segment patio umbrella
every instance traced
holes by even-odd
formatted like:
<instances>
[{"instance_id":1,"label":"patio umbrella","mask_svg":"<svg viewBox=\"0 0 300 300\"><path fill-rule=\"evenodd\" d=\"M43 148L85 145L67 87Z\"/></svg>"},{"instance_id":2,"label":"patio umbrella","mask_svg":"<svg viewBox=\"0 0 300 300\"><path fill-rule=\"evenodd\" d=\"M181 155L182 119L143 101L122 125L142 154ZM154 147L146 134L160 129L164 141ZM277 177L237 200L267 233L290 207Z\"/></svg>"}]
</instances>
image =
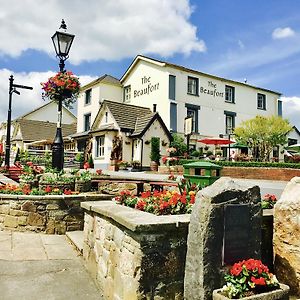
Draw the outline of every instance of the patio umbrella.
<instances>
[{"instance_id":1,"label":"patio umbrella","mask_svg":"<svg viewBox=\"0 0 300 300\"><path fill-rule=\"evenodd\" d=\"M204 138L197 141L205 144L216 145L226 145L234 143L234 141L229 140L229 139L217 137L214 137L210 138Z\"/></svg>"},{"instance_id":2,"label":"patio umbrella","mask_svg":"<svg viewBox=\"0 0 300 300\"><path fill-rule=\"evenodd\" d=\"M238 148L236 149L244 148L248 148L248 146L238 142L235 143L229 146L232 148Z\"/></svg>"}]
</instances>

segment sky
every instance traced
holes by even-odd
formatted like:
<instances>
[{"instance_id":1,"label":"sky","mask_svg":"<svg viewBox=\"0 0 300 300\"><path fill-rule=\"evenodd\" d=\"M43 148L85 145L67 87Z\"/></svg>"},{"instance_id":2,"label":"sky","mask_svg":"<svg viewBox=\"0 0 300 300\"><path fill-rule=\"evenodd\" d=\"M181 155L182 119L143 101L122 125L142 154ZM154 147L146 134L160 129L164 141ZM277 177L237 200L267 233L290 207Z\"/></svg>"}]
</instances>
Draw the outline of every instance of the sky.
<instances>
[{"instance_id":1,"label":"sky","mask_svg":"<svg viewBox=\"0 0 300 300\"><path fill-rule=\"evenodd\" d=\"M13 94L12 117L17 117L45 103L41 96L41 84L58 71L58 61L55 55L51 37L60 26L61 19L65 20L69 33L76 34L65 68L75 73L83 85L105 73L120 78L136 55L141 54L166 61L211 74L242 82L247 78L247 83L282 93L283 107L283 116L300 129L300 13L300 0L253 0L249 1L237 0L98 0L47 1L37 0L0 0L0 122L7 120L9 75L14 75L16 84L32 86L32 91L20 90L21 96Z\"/></svg>"}]
</instances>

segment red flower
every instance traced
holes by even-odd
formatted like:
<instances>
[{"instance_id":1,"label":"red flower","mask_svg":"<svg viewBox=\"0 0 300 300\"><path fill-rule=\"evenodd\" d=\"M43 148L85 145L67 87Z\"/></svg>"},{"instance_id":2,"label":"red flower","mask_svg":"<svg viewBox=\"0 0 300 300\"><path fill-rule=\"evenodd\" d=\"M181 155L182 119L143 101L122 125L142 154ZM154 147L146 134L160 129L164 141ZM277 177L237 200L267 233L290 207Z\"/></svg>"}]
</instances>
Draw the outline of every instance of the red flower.
<instances>
[{"instance_id":1,"label":"red flower","mask_svg":"<svg viewBox=\"0 0 300 300\"><path fill-rule=\"evenodd\" d=\"M71 195L72 193L73 192L69 189L65 189L63 193L66 195Z\"/></svg>"},{"instance_id":2,"label":"red flower","mask_svg":"<svg viewBox=\"0 0 300 300\"><path fill-rule=\"evenodd\" d=\"M139 199L135 207L135 208L143 211L144 210L147 203L145 203L147 202L141 199Z\"/></svg>"},{"instance_id":3,"label":"red flower","mask_svg":"<svg viewBox=\"0 0 300 300\"><path fill-rule=\"evenodd\" d=\"M145 191L147 192L142 192L141 194L141 198L146 199L144 198L149 198L151 196L151 192L149 191Z\"/></svg>"},{"instance_id":4,"label":"red flower","mask_svg":"<svg viewBox=\"0 0 300 300\"><path fill-rule=\"evenodd\" d=\"M231 269L230 271L231 275L236 276L237 276L242 272L242 268L240 264L239 263L235 263Z\"/></svg>"},{"instance_id":5,"label":"red flower","mask_svg":"<svg viewBox=\"0 0 300 300\"><path fill-rule=\"evenodd\" d=\"M50 193L52 190L50 186L48 184L45 189L46 194L47 193Z\"/></svg>"},{"instance_id":6,"label":"red flower","mask_svg":"<svg viewBox=\"0 0 300 300\"><path fill-rule=\"evenodd\" d=\"M90 166L88 162L85 162L83 166L86 171L88 168L90 168Z\"/></svg>"},{"instance_id":7,"label":"red flower","mask_svg":"<svg viewBox=\"0 0 300 300\"><path fill-rule=\"evenodd\" d=\"M97 175L101 175L102 173L102 169L97 169L96 172Z\"/></svg>"},{"instance_id":8,"label":"red flower","mask_svg":"<svg viewBox=\"0 0 300 300\"><path fill-rule=\"evenodd\" d=\"M262 277L261 277L257 279L253 276L251 277L251 281L257 285L266 285L266 282L264 278Z\"/></svg>"}]
</instances>

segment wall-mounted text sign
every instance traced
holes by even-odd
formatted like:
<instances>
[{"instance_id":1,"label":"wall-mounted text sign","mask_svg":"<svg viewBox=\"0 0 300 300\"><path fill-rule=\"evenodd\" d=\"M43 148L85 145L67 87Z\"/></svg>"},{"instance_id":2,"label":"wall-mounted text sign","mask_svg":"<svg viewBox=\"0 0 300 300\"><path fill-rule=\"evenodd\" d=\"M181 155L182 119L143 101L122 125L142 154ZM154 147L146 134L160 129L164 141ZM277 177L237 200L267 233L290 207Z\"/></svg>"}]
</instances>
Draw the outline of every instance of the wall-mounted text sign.
<instances>
[{"instance_id":1,"label":"wall-mounted text sign","mask_svg":"<svg viewBox=\"0 0 300 300\"><path fill-rule=\"evenodd\" d=\"M213 83L215 82L209 81L208 82L208 88L200 87L200 93L206 94L210 95L214 97L224 97L224 92L221 92L217 91L217 84Z\"/></svg>"},{"instance_id":2,"label":"wall-mounted text sign","mask_svg":"<svg viewBox=\"0 0 300 300\"><path fill-rule=\"evenodd\" d=\"M142 86L144 86L140 89L134 90L134 98L137 97L144 95L147 95L153 92L154 91L159 89L159 83L153 84L151 82L151 77L149 77L145 76L141 78Z\"/></svg>"}]
</instances>

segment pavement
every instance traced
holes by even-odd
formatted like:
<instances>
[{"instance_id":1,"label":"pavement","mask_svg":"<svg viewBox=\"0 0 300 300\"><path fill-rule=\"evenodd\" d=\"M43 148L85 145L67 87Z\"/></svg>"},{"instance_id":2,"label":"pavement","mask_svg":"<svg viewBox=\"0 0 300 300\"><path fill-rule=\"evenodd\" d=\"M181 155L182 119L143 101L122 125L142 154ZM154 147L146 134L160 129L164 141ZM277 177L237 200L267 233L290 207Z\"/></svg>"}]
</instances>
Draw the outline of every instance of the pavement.
<instances>
[{"instance_id":1,"label":"pavement","mask_svg":"<svg viewBox=\"0 0 300 300\"><path fill-rule=\"evenodd\" d=\"M67 241L65 235L50 235L35 233L26 233L6 231L0 231L0 299L3 300L45 300L63 300L67 299L78 300L84 299L95 300L99 300L103 299L100 292L84 267L82 258Z\"/></svg>"}]
</instances>

